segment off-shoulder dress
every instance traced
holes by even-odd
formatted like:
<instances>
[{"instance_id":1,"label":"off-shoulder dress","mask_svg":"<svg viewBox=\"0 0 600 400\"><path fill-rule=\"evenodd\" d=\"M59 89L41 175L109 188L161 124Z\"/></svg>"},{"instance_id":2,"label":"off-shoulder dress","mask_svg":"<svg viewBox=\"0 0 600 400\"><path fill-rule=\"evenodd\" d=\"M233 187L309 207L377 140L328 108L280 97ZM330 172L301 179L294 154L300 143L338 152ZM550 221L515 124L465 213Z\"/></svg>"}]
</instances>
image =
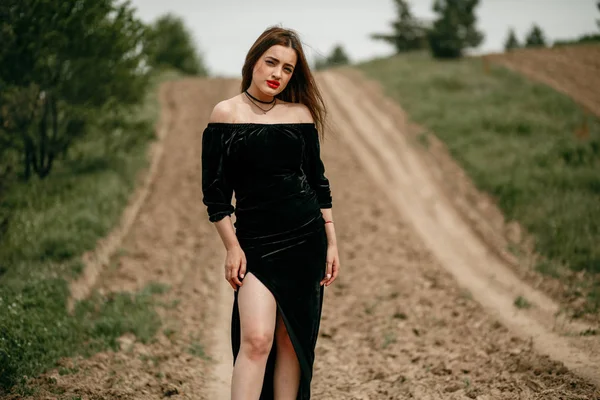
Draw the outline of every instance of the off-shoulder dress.
<instances>
[{"instance_id":1,"label":"off-shoulder dress","mask_svg":"<svg viewBox=\"0 0 600 400\"><path fill-rule=\"evenodd\" d=\"M324 290L320 283L326 272L327 239L321 209L333 207L330 186L321 157L318 131L314 123L283 123L271 124L249 123L220 123L210 122L202 134L202 180L203 202L207 208L209 220L214 223L235 212L234 228L239 242L247 258L247 271L255 275L273 295L298 358L301 371L300 386L297 400L310 400L310 387L317 338L319 330ZM273 400L273 377L276 346L274 342L268 360L260 400ZM235 362L240 346L240 326L237 292L234 292L231 331L231 343ZM235 208L231 203L235 191Z\"/></svg>"}]
</instances>

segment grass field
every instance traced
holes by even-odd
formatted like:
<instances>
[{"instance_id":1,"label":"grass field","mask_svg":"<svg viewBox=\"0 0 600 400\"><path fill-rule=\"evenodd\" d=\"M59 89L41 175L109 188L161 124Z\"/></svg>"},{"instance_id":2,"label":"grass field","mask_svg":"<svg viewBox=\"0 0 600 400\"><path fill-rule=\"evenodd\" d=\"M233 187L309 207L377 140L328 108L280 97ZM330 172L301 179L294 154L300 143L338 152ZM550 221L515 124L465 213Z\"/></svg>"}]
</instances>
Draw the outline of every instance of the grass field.
<instances>
[{"instance_id":1,"label":"grass field","mask_svg":"<svg viewBox=\"0 0 600 400\"><path fill-rule=\"evenodd\" d=\"M382 84L387 94L398 101L414 121L441 139L480 189L494 196L499 206L509 220L516 220L534 236L536 251L549 260L538 265L537 270L559 277L566 267L576 271L584 271L590 278L584 291L587 298L586 312L597 312L600 305L600 157L600 123L596 118L587 117L578 105L568 97L503 68L492 66L487 74L480 59L472 58L449 62L435 62L426 54L412 54L371 61L357 66L369 76ZM574 134L587 118L589 137L581 138Z\"/></svg>"},{"instance_id":2,"label":"grass field","mask_svg":"<svg viewBox=\"0 0 600 400\"><path fill-rule=\"evenodd\" d=\"M116 338L127 332L132 332L142 341L150 340L161 323L153 307L153 295L167 289L158 285L150 285L138 294L122 293L104 297L96 294L78 304L72 316L67 313L66 303L69 295L68 281L84 270L81 255L86 251L93 249L97 240L107 234L117 223L133 189L139 172L148 165L147 153L148 145L154 138L154 124L160 113L156 89L159 83L173 75L166 73L155 77L144 103L131 118L141 128L127 138L127 145L115 151L113 143L107 143L105 134L91 135L71 149L67 160L56 164L55 169L45 180L34 179L26 183L15 180L6 187L0 203L0 214L9 215L8 224L0 239L0 391L15 387L18 392L27 394L26 377L31 377L52 366L61 357L76 354L88 354L117 345Z\"/></svg>"}]
</instances>

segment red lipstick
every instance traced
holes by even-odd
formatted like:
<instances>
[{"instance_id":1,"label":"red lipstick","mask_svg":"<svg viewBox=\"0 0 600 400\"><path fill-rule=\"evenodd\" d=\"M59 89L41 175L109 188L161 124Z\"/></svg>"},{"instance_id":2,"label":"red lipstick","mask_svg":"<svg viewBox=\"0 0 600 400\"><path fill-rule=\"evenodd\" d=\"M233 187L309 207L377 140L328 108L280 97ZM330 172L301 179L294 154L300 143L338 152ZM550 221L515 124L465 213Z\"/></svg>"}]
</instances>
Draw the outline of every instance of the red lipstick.
<instances>
[{"instance_id":1,"label":"red lipstick","mask_svg":"<svg viewBox=\"0 0 600 400\"><path fill-rule=\"evenodd\" d=\"M277 89L280 85L281 84L277 81L267 80L267 82L268 86L274 89Z\"/></svg>"}]
</instances>

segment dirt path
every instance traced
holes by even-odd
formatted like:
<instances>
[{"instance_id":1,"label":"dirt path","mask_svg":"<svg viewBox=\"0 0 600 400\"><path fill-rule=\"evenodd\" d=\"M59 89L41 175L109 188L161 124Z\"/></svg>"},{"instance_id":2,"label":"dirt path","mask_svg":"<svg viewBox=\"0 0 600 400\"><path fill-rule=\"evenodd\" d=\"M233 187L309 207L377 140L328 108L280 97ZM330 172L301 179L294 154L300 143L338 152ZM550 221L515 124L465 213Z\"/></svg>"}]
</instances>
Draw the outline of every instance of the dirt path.
<instances>
[{"instance_id":1,"label":"dirt path","mask_svg":"<svg viewBox=\"0 0 600 400\"><path fill-rule=\"evenodd\" d=\"M548 332L545 317L553 308L541 295L529 298L538 306L534 312L519 312L511 306L516 284L455 215L408 144L404 142L392 109L376 110L383 100L356 80L331 72L320 76L336 133L331 133L323 146L323 156L334 195L334 210L343 270L338 282L326 290L322 328L317 347L313 392L315 400L383 399L597 399L600 395L593 385L569 371L569 367L593 379L590 363L598 353L582 357L583 365L576 365L572 355L581 355L576 346L562 364L543 354L571 348L564 337ZM223 247L201 204L200 169L201 134L213 104L234 94L239 83L234 80L187 80L174 82L161 102L173 104L172 129L164 142L164 157L151 191L111 268L100 275L97 287L105 292L138 289L150 281L169 284L159 311L165 323L155 342L144 346L132 337L121 338L122 351L97 354L89 359L63 360L63 365L77 364L78 373L60 376L56 370L49 373L57 381L38 398L57 398L51 393L62 392L60 399L150 399L171 398L227 400L231 365L229 333L232 293L222 278ZM490 279L490 268L494 269L497 278Z\"/></svg>"}]
</instances>

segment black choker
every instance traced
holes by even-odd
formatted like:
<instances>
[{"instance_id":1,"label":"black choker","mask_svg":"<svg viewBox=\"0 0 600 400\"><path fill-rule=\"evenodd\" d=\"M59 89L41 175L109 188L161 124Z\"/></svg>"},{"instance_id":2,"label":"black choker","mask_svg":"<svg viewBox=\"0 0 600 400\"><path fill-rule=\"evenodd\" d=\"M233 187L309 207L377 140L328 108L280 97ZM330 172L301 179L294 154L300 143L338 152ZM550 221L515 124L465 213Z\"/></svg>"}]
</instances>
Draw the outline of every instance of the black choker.
<instances>
[{"instance_id":1,"label":"black choker","mask_svg":"<svg viewBox=\"0 0 600 400\"><path fill-rule=\"evenodd\" d=\"M251 95L246 89L244 93L254 100L260 103L265 104L271 104L276 101L275 96L272 101L269 102L263 101L260 100Z\"/></svg>"}]
</instances>

